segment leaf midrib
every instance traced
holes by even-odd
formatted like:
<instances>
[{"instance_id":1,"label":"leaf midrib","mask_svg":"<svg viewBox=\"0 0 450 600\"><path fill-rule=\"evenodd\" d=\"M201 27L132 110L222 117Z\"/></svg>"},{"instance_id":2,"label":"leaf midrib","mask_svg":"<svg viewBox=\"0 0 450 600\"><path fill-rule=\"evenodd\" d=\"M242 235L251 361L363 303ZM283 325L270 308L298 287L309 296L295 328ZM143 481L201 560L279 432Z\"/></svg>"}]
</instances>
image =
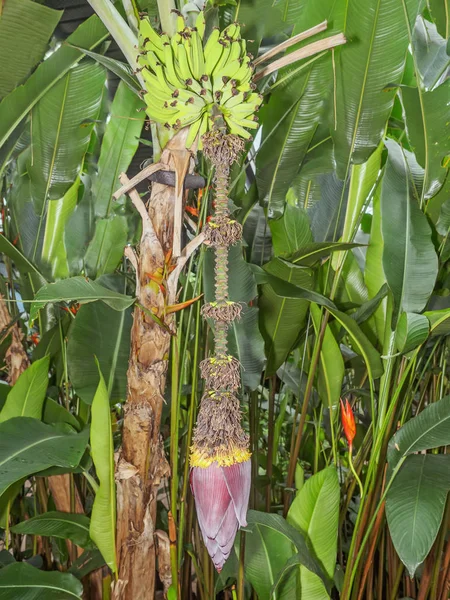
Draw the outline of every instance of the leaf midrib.
<instances>
[{"instance_id":1,"label":"leaf midrib","mask_svg":"<svg viewBox=\"0 0 450 600\"><path fill-rule=\"evenodd\" d=\"M0 459L0 466L2 466L17 456L40 444L57 439L64 438L65 436L61 434L53 436L42 438L35 442L27 446L23 447L18 451L14 453L9 455L6 459L2 461Z\"/></svg>"},{"instance_id":2,"label":"leaf midrib","mask_svg":"<svg viewBox=\"0 0 450 600\"><path fill-rule=\"evenodd\" d=\"M59 144L62 126L64 118L69 85L71 80L71 75L67 74L65 86L61 103L61 106L56 135L50 166L47 177L46 188L44 194L43 202L35 244L32 259L34 261L36 257L37 248L39 243L40 233L44 216L46 212L49 192L52 182L57 153L59 149ZM31 141L31 146L33 149L33 141ZM32 156L32 163L33 161L33 154Z\"/></svg>"},{"instance_id":3,"label":"leaf midrib","mask_svg":"<svg viewBox=\"0 0 450 600\"><path fill-rule=\"evenodd\" d=\"M49 523L49 524L57 522L58 523L62 523L72 525L81 529L85 531L89 534L89 528L78 522L68 519L57 518L53 518L47 517L49 518L40 518L33 521L25 521L25 523L29 523L31 524L35 523L40 524L44 524ZM21 525L22 524L18 524L17 527ZM52 534L56 536L55 532Z\"/></svg>"},{"instance_id":4,"label":"leaf midrib","mask_svg":"<svg viewBox=\"0 0 450 600\"><path fill-rule=\"evenodd\" d=\"M54 586L41 584L31 584L27 585L23 584L16 584L2 585L0 582L0 589L15 589L19 588L30 589L46 589L63 592L65 594L71 595L75 598L79 599L80 597L79 595L74 593L70 591L65 588L62 588Z\"/></svg>"}]
</instances>

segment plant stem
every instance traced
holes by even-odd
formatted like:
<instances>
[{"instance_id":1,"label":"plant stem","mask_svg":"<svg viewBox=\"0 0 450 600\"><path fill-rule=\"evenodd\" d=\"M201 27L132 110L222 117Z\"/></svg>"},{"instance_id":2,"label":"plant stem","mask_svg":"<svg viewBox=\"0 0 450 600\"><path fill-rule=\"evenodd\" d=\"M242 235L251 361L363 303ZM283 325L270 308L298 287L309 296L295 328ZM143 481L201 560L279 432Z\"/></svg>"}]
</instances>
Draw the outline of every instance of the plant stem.
<instances>
[{"instance_id":1,"label":"plant stem","mask_svg":"<svg viewBox=\"0 0 450 600\"><path fill-rule=\"evenodd\" d=\"M178 345L176 339L172 337L172 370L171 401L170 424L170 455L171 477L170 487L171 489L171 511L174 529L176 531L177 524L178 498L179 479L178 474L179 428L179 403L180 395L178 394L179 374L179 360ZM177 591L178 589L178 572L177 549L175 544L175 551L172 551L172 538L171 541L171 553L172 583Z\"/></svg>"},{"instance_id":2,"label":"plant stem","mask_svg":"<svg viewBox=\"0 0 450 600\"><path fill-rule=\"evenodd\" d=\"M198 377L198 361L201 319L200 318L200 304L197 302L196 309L194 348L192 376L192 385L188 419L188 428L186 440L186 453L189 454L195 420L197 395ZM189 482L189 461L186 457L184 467L182 492L180 502L179 532L178 559L178 563L181 564L182 560L184 538L185 526L185 511Z\"/></svg>"},{"instance_id":3,"label":"plant stem","mask_svg":"<svg viewBox=\"0 0 450 600\"><path fill-rule=\"evenodd\" d=\"M274 421L274 408L276 384L276 376L273 376L270 381L268 420L268 430L267 453L267 466L266 473L268 481L266 492L266 512L270 512L271 505L272 487L273 461Z\"/></svg>"},{"instance_id":4,"label":"plant stem","mask_svg":"<svg viewBox=\"0 0 450 600\"><path fill-rule=\"evenodd\" d=\"M163 32L167 34L171 37L175 32L175 15L171 12L176 9L175 0L157 0L158 5L158 9L161 25Z\"/></svg>"},{"instance_id":5,"label":"plant stem","mask_svg":"<svg viewBox=\"0 0 450 600\"><path fill-rule=\"evenodd\" d=\"M407 456L403 456L398 462L384 491L380 499L367 528L357 555L352 568L348 586L344 589L348 593L342 595L341 600L347 600L350 596L350 591L357 573L357 569L365 548L365 546L371 533L379 512L382 508L387 494L394 480L405 460Z\"/></svg>"},{"instance_id":6,"label":"plant stem","mask_svg":"<svg viewBox=\"0 0 450 600\"><path fill-rule=\"evenodd\" d=\"M364 492L362 484L360 479L355 469L354 469L352 457L352 446L350 446L348 456L350 469L358 484L360 491L360 495L361 501L361 503L364 497Z\"/></svg>"},{"instance_id":7,"label":"plant stem","mask_svg":"<svg viewBox=\"0 0 450 600\"><path fill-rule=\"evenodd\" d=\"M293 453L290 458L287 481L287 488L291 488L293 484L295 475L295 469L300 450L301 443L309 402L311 396L316 370L317 367L329 317L327 310L323 316L321 327L319 334L316 338L307 379L299 425L298 429ZM290 493L286 490L284 501L284 516L286 516L288 510Z\"/></svg>"},{"instance_id":8,"label":"plant stem","mask_svg":"<svg viewBox=\"0 0 450 600\"><path fill-rule=\"evenodd\" d=\"M245 531L240 531L240 541L239 564L238 572L237 591L237 600L245 600L244 587L244 570L245 548Z\"/></svg>"}]
</instances>

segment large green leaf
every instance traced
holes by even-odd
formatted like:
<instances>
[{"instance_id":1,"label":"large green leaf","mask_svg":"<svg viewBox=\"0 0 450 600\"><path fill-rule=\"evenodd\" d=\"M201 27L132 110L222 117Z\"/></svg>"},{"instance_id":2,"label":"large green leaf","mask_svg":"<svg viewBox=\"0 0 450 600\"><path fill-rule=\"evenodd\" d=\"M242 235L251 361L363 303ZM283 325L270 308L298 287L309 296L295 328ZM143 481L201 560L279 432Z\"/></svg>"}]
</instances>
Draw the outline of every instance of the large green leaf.
<instances>
[{"instance_id":1,"label":"large green leaf","mask_svg":"<svg viewBox=\"0 0 450 600\"><path fill-rule=\"evenodd\" d=\"M307 189L305 199L309 208L308 212L311 222L311 228L315 242L319 243L323 242L336 241L341 237L343 229L346 211L346 207L348 192L348 186L345 186L343 181L339 179L335 171L323 173L314 177L310 181L311 185Z\"/></svg>"},{"instance_id":2,"label":"large green leaf","mask_svg":"<svg viewBox=\"0 0 450 600\"><path fill-rule=\"evenodd\" d=\"M262 145L256 159L259 195L267 208L268 218L277 218L282 214L287 192L299 169L302 161L311 142L324 108L330 86L331 60L329 56L322 57L304 73L291 79L288 85L276 91L271 95L269 103L261 112L262 125Z\"/></svg>"},{"instance_id":3,"label":"large green leaf","mask_svg":"<svg viewBox=\"0 0 450 600\"><path fill-rule=\"evenodd\" d=\"M442 310L426 311L424 314L430 322L430 332L432 336L437 335L448 335L450 332L450 309L440 309Z\"/></svg>"},{"instance_id":4,"label":"large green leaf","mask_svg":"<svg viewBox=\"0 0 450 600\"><path fill-rule=\"evenodd\" d=\"M135 95L138 95L142 87L139 83L138 79L134 76L132 68L127 64L123 62L104 55L89 51L85 49L81 49L87 56L93 59L119 77Z\"/></svg>"},{"instance_id":5,"label":"large green leaf","mask_svg":"<svg viewBox=\"0 0 450 600\"><path fill-rule=\"evenodd\" d=\"M396 89L384 90L388 84L400 83L402 76L409 39L402 3L398 0L348 0L345 22L345 33L348 43L337 52L336 65L336 128L332 129L339 175L343 178L347 174L351 161L357 164L365 162L381 141L393 105ZM403 0L411 27L419 10L420 0Z\"/></svg>"},{"instance_id":6,"label":"large green leaf","mask_svg":"<svg viewBox=\"0 0 450 600\"><path fill-rule=\"evenodd\" d=\"M330 327L327 325L320 354L320 363L318 371L318 391L323 403L330 409L330 420L333 421L335 416L334 412L338 407L341 394L343 378L345 373L344 362L339 345L334 336ZM321 311L315 303L310 303L310 311L315 333L319 336Z\"/></svg>"},{"instance_id":7,"label":"large green leaf","mask_svg":"<svg viewBox=\"0 0 450 600\"><path fill-rule=\"evenodd\" d=\"M409 140L419 163L425 169L423 193L425 199L429 199L438 192L445 179L449 167L443 167L443 161L449 150L450 127L448 121L448 104L450 100L450 82L447 81L432 91L427 92L419 88L403 87L401 93L402 101L406 117L405 121Z\"/></svg>"},{"instance_id":8,"label":"large green leaf","mask_svg":"<svg viewBox=\"0 0 450 600\"><path fill-rule=\"evenodd\" d=\"M38 420L27 417L16 417L0 424L0 495L4 492L11 484L26 476L53 466L57 466L73 468L77 466L87 445L88 433L87 429L78 434L73 433L70 427L58 425L54 426L46 425Z\"/></svg>"},{"instance_id":9,"label":"large green leaf","mask_svg":"<svg viewBox=\"0 0 450 600\"><path fill-rule=\"evenodd\" d=\"M311 244L312 240L308 216L305 210L297 206L287 204L282 217L276 220L270 220L269 224L272 236L272 241L275 255L293 255L298 251Z\"/></svg>"},{"instance_id":10,"label":"large green leaf","mask_svg":"<svg viewBox=\"0 0 450 600\"><path fill-rule=\"evenodd\" d=\"M372 209L373 211L369 243L366 255L366 261L364 275L364 280L371 298L374 298L379 290L386 284L386 277L383 268L383 251L384 245L382 233L381 211L380 198L380 185L377 189L373 198ZM374 314L376 331L379 344L382 346L384 339L387 318L386 311L387 299L383 299Z\"/></svg>"},{"instance_id":11,"label":"large green leaf","mask_svg":"<svg viewBox=\"0 0 450 600\"><path fill-rule=\"evenodd\" d=\"M64 239L64 245L66 249L69 271L72 276L77 275L84 271L85 267L85 257L86 251L94 235L96 224L94 210L94 201L91 191L91 180L86 178L84 187L82 197L74 210L70 216L65 228Z\"/></svg>"},{"instance_id":12,"label":"large green leaf","mask_svg":"<svg viewBox=\"0 0 450 600\"><path fill-rule=\"evenodd\" d=\"M123 256L124 249L128 241L128 228L126 216L115 215L110 218L97 219L94 236L86 252L85 259L85 265L88 276L92 277L96 277L113 272L117 267Z\"/></svg>"},{"instance_id":13,"label":"large green leaf","mask_svg":"<svg viewBox=\"0 0 450 600\"><path fill-rule=\"evenodd\" d=\"M95 549L96 550L87 550L82 553L72 564L72 565L68 571L79 579L81 579L93 571L99 569L105 565L105 562L99 550Z\"/></svg>"},{"instance_id":14,"label":"large green leaf","mask_svg":"<svg viewBox=\"0 0 450 600\"><path fill-rule=\"evenodd\" d=\"M245 562L246 578L252 583L262 600L270 597L267 593L272 587L274 592L272 597L276 599L298 597L289 595L293 582L291 578L285 579L290 570L285 568L287 559L294 558L311 572L318 576L325 586L329 589L329 579L320 561L316 556L309 541L303 532L296 529L279 515L266 513L250 510L247 515L248 527L252 533L246 535L246 558ZM285 586L277 587L284 582ZM290 555L288 551L290 545Z\"/></svg>"},{"instance_id":15,"label":"large green leaf","mask_svg":"<svg viewBox=\"0 0 450 600\"><path fill-rule=\"evenodd\" d=\"M119 175L126 171L139 145L139 139L145 117L145 113L138 110L145 105L124 83L120 83L110 109L110 119L107 125L102 142L98 166L98 174L93 183L92 191L95 203L95 214L104 218L110 214L113 194L120 186Z\"/></svg>"},{"instance_id":16,"label":"large green leaf","mask_svg":"<svg viewBox=\"0 0 450 600\"><path fill-rule=\"evenodd\" d=\"M429 0L428 3L432 16L436 24L439 33L444 39L448 39L450 36L450 4L449 0Z\"/></svg>"},{"instance_id":17,"label":"large green leaf","mask_svg":"<svg viewBox=\"0 0 450 600\"><path fill-rule=\"evenodd\" d=\"M71 600L82 597L83 589L81 582L72 575L67 573L61 573L57 571L42 571L24 562L18 562L5 567L0 570L0 600Z\"/></svg>"},{"instance_id":18,"label":"large green leaf","mask_svg":"<svg viewBox=\"0 0 450 600\"><path fill-rule=\"evenodd\" d=\"M278 290L269 283L261 286L261 294L259 299L260 321L260 326L265 342L267 360L266 371L267 376L274 374L287 357L298 337L305 323L309 301L305 299L296 299L281 297L277 294ZM294 266L278 259L274 259L263 267L267 273L293 285L299 286L304 290L312 290L314 284L313 273L309 268Z\"/></svg>"},{"instance_id":19,"label":"large green leaf","mask_svg":"<svg viewBox=\"0 0 450 600\"><path fill-rule=\"evenodd\" d=\"M354 319L348 315L335 309L326 307L336 320L345 330L351 341L353 350L363 357L367 367L370 378L375 379L381 376L383 372L382 362L379 354L365 335Z\"/></svg>"},{"instance_id":20,"label":"large green leaf","mask_svg":"<svg viewBox=\"0 0 450 600\"><path fill-rule=\"evenodd\" d=\"M445 455L420 454L407 457L388 492L386 500L386 513L390 534L397 553L409 571L410 577L414 577L417 568L424 560L428 554L440 528L445 507L447 495L450 489L450 457Z\"/></svg>"},{"instance_id":21,"label":"large green leaf","mask_svg":"<svg viewBox=\"0 0 450 600\"><path fill-rule=\"evenodd\" d=\"M346 212L341 241L344 242L353 242L355 237L357 227L360 221L363 207L367 200L378 177L380 166L383 146L380 142L380 144L367 161L362 164L352 164ZM332 258L333 269L337 270L342 264L345 257L345 253L337 253Z\"/></svg>"},{"instance_id":22,"label":"large green leaf","mask_svg":"<svg viewBox=\"0 0 450 600\"><path fill-rule=\"evenodd\" d=\"M100 485L96 492L91 516L90 535L102 554L107 564L113 573L117 572L115 541L116 517L116 501L114 471L114 450L108 390L102 374L99 368L100 381L91 407L91 433L90 440L92 457Z\"/></svg>"},{"instance_id":23,"label":"large green leaf","mask_svg":"<svg viewBox=\"0 0 450 600\"><path fill-rule=\"evenodd\" d=\"M340 491L338 477L334 467L328 467L309 478L297 494L291 506L287 517L287 521L307 536L310 541L316 556L323 566L329 578L333 578L336 562ZM304 567L300 567L298 596L299 600L327 600L329 595L319 577Z\"/></svg>"},{"instance_id":24,"label":"large green leaf","mask_svg":"<svg viewBox=\"0 0 450 600\"><path fill-rule=\"evenodd\" d=\"M260 385L261 379L261 373L263 369L265 361L264 346L264 341L258 326L259 309L255 307L244 306L238 323L233 323L229 330L228 336L230 353L238 358L242 366L242 371L241 375L243 384L251 390L255 390Z\"/></svg>"},{"instance_id":25,"label":"large green leaf","mask_svg":"<svg viewBox=\"0 0 450 600\"><path fill-rule=\"evenodd\" d=\"M301 249L289 256L285 257L285 260L292 263L305 266L312 266L318 262L322 258L327 256L332 253L352 249L361 245L356 243L334 242L322 242L320 243L313 243Z\"/></svg>"},{"instance_id":26,"label":"large green leaf","mask_svg":"<svg viewBox=\"0 0 450 600\"><path fill-rule=\"evenodd\" d=\"M307 272L311 272L310 268L297 266L292 267L286 262L280 259L275 258L262 269L256 265L250 265L258 285L270 284L277 295L284 298L303 299L315 302L320 305L328 307L331 309L337 309L332 301L319 293L289 282L288 280L272 274L266 267L270 264L270 270L275 269L282 277L290 274L282 267L293 268Z\"/></svg>"},{"instance_id":27,"label":"large green leaf","mask_svg":"<svg viewBox=\"0 0 450 600\"><path fill-rule=\"evenodd\" d=\"M408 166L402 148L392 140L387 140L386 144L389 154L382 184L381 195L382 234L384 243L383 252L383 267L387 282L393 294L396 317L401 312L420 312L425 306L433 290L438 270L438 261L431 235L431 229L426 217L420 209L411 184Z\"/></svg>"},{"instance_id":28,"label":"large green leaf","mask_svg":"<svg viewBox=\"0 0 450 600\"><path fill-rule=\"evenodd\" d=\"M45 399L42 418L43 422L48 424L65 423L69 424L77 431L81 430L80 423L76 417L63 406L56 401L48 397Z\"/></svg>"},{"instance_id":29,"label":"large green leaf","mask_svg":"<svg viewBox=\"0 0 450 600\"><path fill-rule=\"evenodd\" d=\"M262 126L261 148L258 153L256 161L256 174L261 200L266 203L269 217L276 217L282 214L286 194L296 175L315 134L320 121L326 119L333 78L331 52L307 65L309 61L302 61L305 69L294 75L295 71L303 64L296 63L278 72L278 86L271 95L268 104L261 112ZM287 5L282 12L289 22L295 22L293 34L306 30L325 20L330 24L328 30L314 36L314 41L343 30L344 16L345 1L324 0L320 2L286 2L297 7L294 16ZM280 84L287 77L287 84ZM310 43L308 39L304 44Z\"/></svg>"},{"instance_id":30,"label":"large green leaf","mask_svg":"<svg viewBox=\"0 0 450 600\"><path fill-rule=\"evenodd\" d=\"M71 215L77 204L80 181L78 177L73 185L69 188L61 199L48 201L44 238L41 255L42 262L49 268L52 278L57 279L65 278L69 276L69 271L67 259L67 251L64 241L64 233L67 222Z\"/></svg>"},{"instance_id":31,"label":"large green leaf","mask_svg":"<svg viewBox=\"0 0 450 600\"><path fill-rule=\"evenodd\" d=\"M74 33L67 38L67 43L60 46L48 59L44 61L28 79L24 85L20 86L3 99L0 105L0 148L5 143L10 135L39 100L68 72L71 67L79 62L85 56L82 52L70 46L70 43L90 50L99 46L108 36L107 30L95 14L80 25Z\"/></svg>"},{"instance_id":32,"label":"large green leaf","mask_svg":"<svg viewBox=\"0 0 450 600\"><path fill-rule=\"evenodd\" d=\"M2 234L0 237L0 252L2 252L7 256L12 259L15 264L15 266L19 269L21 273L34 273L43 285L46 281L43 276L31 262Z\"/></svg>"},{"instance_id":33,"label":"large green leaf","mask_svg":"<svg viewBox=\"0 0 450 600\"><path fill-rule=\"evenodd\" d=\"M2 59L0 63L0 98L6 95L24 80L34 66L40 61L44 54L49 40L62 15L62 11L57 11L30 0L11 0L4 2L0 17L0 55Z\"/></svg>"},{"instance_id":34,"label":"large green leaf","mask_svg":"<svg viewBox=\"0 0 450 600\"><path fill-rule=\"evenodd\" d=\"M9 393L5 404L0 413L0 423L14 417L31 417L37 419L41 419L43 406L49 381L48 376L50 357L45 356L31 365L22 373Z\"/></svg>"},{"instance_id":35,"label":"large green leaf","mask_svg":"<svg viewBox=\"0 0 450 600\"><path fill-rule=\"evenodd\" d=\"M276 600L296 600L296 577L294 573L289 578L285 578L282 584L273 597L270 593L279 573L293 554L293 548L291 540L273 528L262 527L257 524L251 527L252 531L246 534L245 559L244 565L245 571L245 579L251 584L260 600L271 600L272 597Z\"/></svg>"},{"instance_id":36,"label":"large green leaf","mask_svg":"<svg viewBox=\"0 0 450 600\"><path fill-rule=\"evenodd\" d=\"M31 188L36 211L43 214L48 200L57 200L62 198L75 181L80 173L82 160L87 150L94 120L98 117L107 72L102 67L90 61L82 61L48 91L32 110L32 152L27 169L31 179Z\"/></svg>"},{"instance_id":37,"label":"large green leaf","mask_svg":"<svg viewBox=\"0 0 450 600\"><path fill-rule=\"evenodd\" d=\"M450 57L447 53L447 40L440 36L434 24L420 16L419 16L416 21L412 37L412 46L418 71L418 75L423 88L431 91L445 73L450 63Z\"/></svg>"},{"instance_id":38,"label":"large green leaf","mask_svg":"<svg viewBox=\"0 0 450 600\"><path fill-rule=\"evenodd\" d=\"M431 404L427 407L415 417L409 420L392 438L389 443L388 450L388 461L391 469L393 469L401 459L413 453L448 445L450 444L450 396L447 396L437 402Z\"/></svg>"},{"instance_id":39,"label":"large green leaf","mask_svg":"<svg viewBox=\"0 0 450 600\"><path fill-rule=\"evenodd\" d=\"M430 323L428 319L425 315L421 315L414 313L402 313L397 325L396 344L399 351L403 353L406 353L425 342L428 337L430 330Z\"/></svg>"},{"instance_id":40,"label":"large green leaf","mask_svg":"<svg viewBox=\"0 0 450 600\"><path fill-rule=\"evenodd\" d=\"M101 370L105 377L109 396L111 402L124 401L126 397L127 383L126 374L130 349L130 333L132 321L131 310L117 311L102 303L93 303L81 307L70 329L68 337L67 354L69 373L70 379L78 396L87 404L91 404L97 389L99 380L99 373L95 358L99 362Z\"/></svg>"},{"instance_id":41,"label":"large green leaf","mask_svg":"<svg viewBox=\"0 0 450 600\"><path fill-rule=\"evenodd\" d=\"M100 300L115 310L123 311L134 303L134 299L125 295L111 290L98 283L80 276L67 279L54 283L46 285L40 289L36 295L30 310L30 319L34 321L39 310L49 303L60 302L68 302L75 301L84 304Z\"/></svg>"},{"instance_id":42,"label":"large green leaf","mask_svg":"<svg viewBox=\"0 0 450 600\"><path fill-rule=\"evenodd\" d=\"M56 537L63 539L69 539L77 545L83 548L89 548L93 545L89 535L89 531L90 519L86 516L81 514L50 511L31 518L18 524L11 528L14 533Z\"/></svg>"},{"instance_id":43,"label":"large green leaf","mask_svg":"<svg viewBox=\"0 0 450 600\"><path fill-rule=\"evenodd\" d=\"M11 186L7 194L7 202L11 217L11 227L9 233L11 238L16 244L22 255L32 264L36 267L37 263L36 258L40 258L36 249L42 246L44 230L44 223L35 211L32 200L31 185L31 181L26 169L27 161L31 150L27 148L18 159L12 173L11 182ZM39 266L39 271L43 271L40 265ZM30 270L30 272L34 278L34 273Z\"/></svg>"}]
</instances>

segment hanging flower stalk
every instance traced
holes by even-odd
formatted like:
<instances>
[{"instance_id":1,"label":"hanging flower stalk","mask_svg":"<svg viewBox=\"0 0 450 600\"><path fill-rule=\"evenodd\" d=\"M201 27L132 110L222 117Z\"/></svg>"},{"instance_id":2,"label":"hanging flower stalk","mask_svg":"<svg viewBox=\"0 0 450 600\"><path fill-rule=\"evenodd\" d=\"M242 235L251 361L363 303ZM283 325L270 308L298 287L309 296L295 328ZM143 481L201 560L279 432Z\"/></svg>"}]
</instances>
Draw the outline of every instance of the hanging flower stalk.
<instances>
[{"instance_id":1,"label":"hanging flower stalk","mask_svg":"<svg viewBox=\"0 0 450 600\"><path fill-rule=\"evenodd\" d=\"M238 527L245 525L250 489L251 469L248 437L242 429L238 392L241 385L241 367L239 361L229 354L227 334L230 324L241 316L241 303L230 301L228 294L228 248L241 240L242 226L231 217L228 204L230 169L244 149L244 139L252 139L246 128L257 129L256 113L263 98L254 92L252 55L247 54L245 40L241 39L239 25L233 22L222 32L215 28L205 41L205 18L201 11L193 28L186 27L182 15L178 14L176 34L170 38L165 34L158 35L145 18L140 24L140 53L138 57L139 69L146 84L143 96L150 119L160 123L169 131L188 128L186 146L200 148L215 170L215 214L204 229L205 240L215 251L215 299L203 307L203 316L212 321L214 330L214 355L201 362L200 367L205 386L191 449L191 486L195 499L199 524L206 547L218 572L230 554Z\"/></svg>"},{"instance_id":2,"label":"hanging flower stalk","mask_svg":"<svg viewBox=\"0 0 450 600\"><path fill-rule=\"evenodd\" d=\"M215 169L215 215L205 228L205 239L215 250L215 300L203 306L203 316L212 320L214 325L214 354L200 363L201 374L205 381L205 391L202 399L193 441L191 457L191 486L195 498L199 523L207 549L219 572L231 551L238 528L246 525L246 515L250 491L251 469L248 437L242 429L239 400L236 395L241 385L241 369L239 361L229 354L227 334L230 324L240 317L242 306L238 303L230 301L228 295L228 254L230 245L241 241L242 226L231 218L228 205L229 172L230 168L244 148L243 140L235 135L226 133L225 128L217 127L203 136L203 152Z\"/></svg>"}]
</instances>

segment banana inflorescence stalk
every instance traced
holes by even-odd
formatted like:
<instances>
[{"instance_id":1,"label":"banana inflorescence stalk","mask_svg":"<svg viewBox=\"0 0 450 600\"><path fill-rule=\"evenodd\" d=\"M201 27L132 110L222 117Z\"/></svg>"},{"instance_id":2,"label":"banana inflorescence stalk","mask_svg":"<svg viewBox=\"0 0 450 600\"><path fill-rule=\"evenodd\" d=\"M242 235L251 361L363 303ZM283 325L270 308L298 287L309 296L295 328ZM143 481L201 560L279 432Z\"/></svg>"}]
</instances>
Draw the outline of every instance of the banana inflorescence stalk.
<instances>
[{"instance_id":1,"label":"banana inflorescence stalk","mask_svg":"<svg viewBox=\"0 0 450 600\"><path fill-rule=\"evenodd\" d=\"M195 143L214 167L215 213L204 229L205 242L215 250L215 300L203 306L202 314L214 324L214 355L202 361L200 367L205 386L191 448L191 483L196 503L198 519L204 541L217 569L221 569L231 551L238 526L244 526L250 489L250 463L249 440L241 425L240 403L237 394L241 386L241 364L228 351L228 330L233 321L240 318L242 305L228 298L228 247L241 241L242 227L230 214L229 199L230 168L244 150L244 141L252 138L246 128L257 129L256 113L263 98L254 91L252 57L246 53L246 41L240 38L240 26L233 22L224 31L214 28L208 39L204 41L205 21L201 11L193 28L186 27L183 17L178 15L177 32L171 37L156 33L147 19L141 20L139 40L141 49L138 60L147 89L142 92L148 116L171 130L189 127L186 145L189 149Z\"/></svg>"},{"instance_id":2,"label":"banana inflorescence stalk","mask_svg":"<svg viewBox=\"0 0 450 600\"><path fill-rule=\"evenodd\" d=\"M240 303L228 300L228 256L229 246L240 241L242 232L242 226L231 218L228 205L228 195L230 167L237 159L244 148L244 142L240 137L229 133L218 127L216 121L216 127L203 136L203 150L205 157L209 159L215 170L215 214L204 230L206 242L215 249L215 300L204 305L202 311L203 316L212 320L214 324L214 355L204 360L200 365L201 373L205 381L205 390L194 436L191 459L191 466L207 466L215 461L220 467L249 460L248 441L240 426L239 401L236 394L241 385L241 367L239 361L229 354L227 333L231 323L240 317L242 307ZM212 444L209 438L203 436L202 420L219 425L220 437Z\"/></svg>"}]
</instances>

